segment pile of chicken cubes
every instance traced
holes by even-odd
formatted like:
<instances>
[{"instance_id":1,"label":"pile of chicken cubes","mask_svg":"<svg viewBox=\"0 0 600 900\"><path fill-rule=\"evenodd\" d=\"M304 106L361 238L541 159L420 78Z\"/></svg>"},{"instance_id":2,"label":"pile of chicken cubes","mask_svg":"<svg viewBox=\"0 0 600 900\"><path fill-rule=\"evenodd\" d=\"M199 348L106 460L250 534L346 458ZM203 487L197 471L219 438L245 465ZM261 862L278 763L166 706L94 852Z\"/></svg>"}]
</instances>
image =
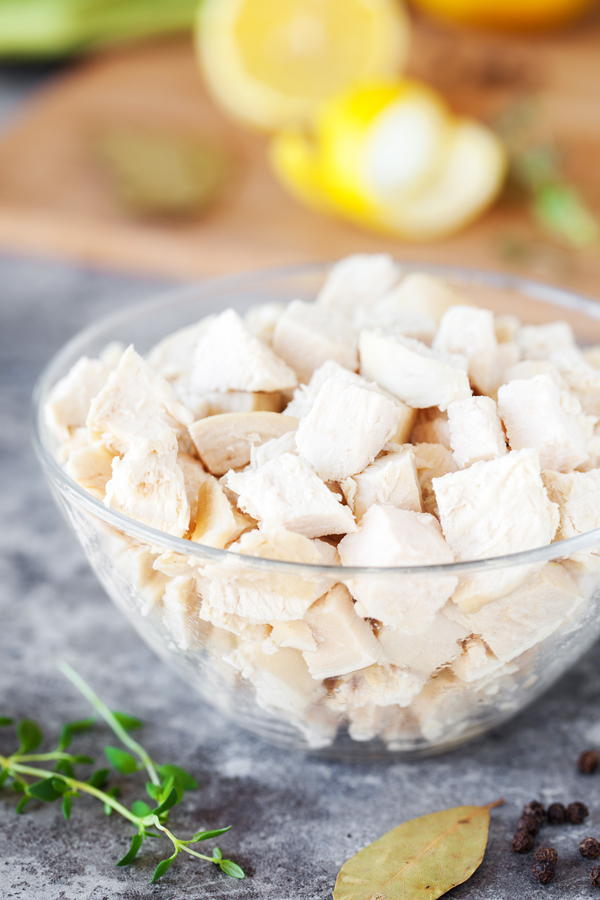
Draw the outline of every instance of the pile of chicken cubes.
<instances>
[{"instance_id":1,"label":"pile of chicken cubes","mask_svg":"<svg viewBox=\"0 0 600 900\"><path fill-rule=\"evenodd\" d=\"M379 738L394 748L414 741L441 742L465 729L501 684L514 685L521 666L535 667L536 651L549 636L573 628L582 615L589 576L600 571L599 548L581 551L568 560L454 573L386 572L389 567L431 566L497 557L542 546L600 527L600 373L597 350L579 350L567 322L531 325L477 306L444 281L422 273L403 274L388 255L354 255L333 266L315 302L264 303L241 316L231 308L167 336L144 359L133 349L110 345L100 359L81 358L53 390L44 411L68 475L107 506L164 533L231 553L186 556L122 536L110 552L162 619L162 626L185 651L200 632L235 678L252 684L258 705L296 725L314 747L328 744L342 722L356 741ZM305 564L296 570L242 564L250 557Z\"/></svg>"}]
</instances>

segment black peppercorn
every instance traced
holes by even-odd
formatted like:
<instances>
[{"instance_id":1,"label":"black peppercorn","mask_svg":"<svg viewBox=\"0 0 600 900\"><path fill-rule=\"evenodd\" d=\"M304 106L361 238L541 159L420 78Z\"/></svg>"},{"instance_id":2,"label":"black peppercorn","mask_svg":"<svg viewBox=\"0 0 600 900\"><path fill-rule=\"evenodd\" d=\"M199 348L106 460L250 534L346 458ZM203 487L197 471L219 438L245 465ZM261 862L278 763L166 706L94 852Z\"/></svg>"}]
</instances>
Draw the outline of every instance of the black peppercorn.
<instances>
[{"instance_id":1,"label":"black peppercorn","mask_svg":"<svg viewBox=\"0 0 600 900\"><path fill-rule=\"evenodd\" d=\"M557 802L549 805L547 812L547 820L549 824L563 824L566 819L566 813L564 805Z\"/></svg>"},{"instance_id":2,"label":"black peppercorn","mask_svg":"<svg viewBox=\"0 0 600 900\"><path fill-rule=\"evenodd\" d=\"M533 800L525 805L522 812L522 815L529 815L539 819L541 822L546 817L546 811L543 805L539 801Z\"/></svg>"},{"instance_id":3,"label":"black peppercorn","mask_svg":"<svg viewBox=\"0 0 600 900\"><path fill-rule=\"evenodd\" d=\"M534 839L532 835L525 831L518 831L514 836L512 840L512 851L519 853L526 853L532 851L534 844Z\"/></svg>"},{"instance_id":4,"label":"black peppercorn","mask_svg":"<svg viewBox=\"0 0 600 900\"><path fill-rule=\"evenodd\" d=\"M591 871L590 876L592 885L600 887L600 866L595 866Z\"/></svg>"},{"instance_id":5,"label":"black peppercorn","mask_svg":"<svg viewBox=\"0 0 600 900\"><path fill-rule=\"evenodd\" d=\"M540 884L548 884L554 877L556 870L556 865L549 860L536 860L533 865L532 870L532 874Z\"/></svg>"},{"instance_id":6,"label":"black peppercorn","mask_svg":"<svg viewBox=\"0 0 600 900\"><path fill-rule=\"evenodd\" d=\"M579 771L584 774L592 774L597 769L600 762L600 757L597 751L593 750L587 750L580 755L578 762Z\"/></svg>"},{"instance_id":7,"label":"black peppercorn","mask_svg":"<svg viewBox=\"0 0 600 900\"><path fill-rule=\"evenodd\" d=\"M522 815L518 821L516 827L517 831L525 831L534 836L539 832L540 826L540 820L534 817L527 815Z\"/></svg>"},{"instance_id":8,"label":"black peppercorn","mask_svg":"<svg viewBox=\"0 0 600 900\"><path fill-rule=\"evenodd\" d=\"M539 848L534 855L534 859L537 861L548 861L552 863L556 866L558 859L558 855L557 851L553 848Z\"/></svg>"},{"instance_id":9,"label":"black peppercorn","mask_svg":"<svg viewBox=\"0 0 600 900\"><path fill-rule=\"evenodd\" d=\"M574 824L582 824L589 813L588 808L582 802L574 802L569 804L566 810L566 820Z\"/></svg>"},{"instance_id":10,"label":"black peppercorn","mask_svg":"<svg viewBox=\"0 0 600 900\"><path fill-rule=\"evenodd\" d=\"M583 857L590 859L597 859L600 855L600 843L593 837L587 837L580 842L579 845L580 852Z\"/></svg>"}]
</instances>

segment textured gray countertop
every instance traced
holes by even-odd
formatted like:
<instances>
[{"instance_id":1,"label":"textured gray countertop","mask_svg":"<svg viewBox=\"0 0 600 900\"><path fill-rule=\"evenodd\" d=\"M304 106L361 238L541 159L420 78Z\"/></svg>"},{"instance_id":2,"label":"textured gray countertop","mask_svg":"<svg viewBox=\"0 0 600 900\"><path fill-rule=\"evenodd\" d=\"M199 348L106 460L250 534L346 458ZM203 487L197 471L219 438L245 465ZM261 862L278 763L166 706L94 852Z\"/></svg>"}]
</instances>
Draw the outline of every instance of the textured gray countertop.
<instances>
[{"instance_id":1,"label":"textured gray countertop","mask_svg":"<svg viewBox=\"0 0 600 900\"><path fill-rule=\"evenodd\" d=\"M5 900L140 900L144 898L262 898L270 900L323 900L330 896L339 866L362 846L409 818L454 805L488 803L503 795L506 806L494 811L489 847L483 865L468 883L454 890L450 896L472 900L539 897L580 898L599 896L588 880L592 863L580 858L576 843L589 833L600 837L600 773L587 778L576 773L575 761L582 750L600 743L600 669L595 648L539 702L506 726L474 744L441 757L410 764L334 764L273 749L237 729L198 699L143 643L102 592L50 497L29 442L29 404L35 378L49 357L71 334L109 310L140 300L161 286L62 266L0 257L0 360L2 376L0 436L1 521L0 536L0 713L38 719L48 736L55 736L61 722L87 715L88 707L55 668L58 659L69 660L111 706L136 714L148 723L141 736L155 759L183 764L201 784L172 815L177 833L232 824L232 831L219 841L224 852L242 864L250 877L237 883L206 864L181 859L155 887L148 880L161 855L157 845L147 846L134 866L119 870L113 865L127 848L132 829L123 819L106 819L97 803L80 799L68 824L56 806L32 805L21 817L14 814L15 798L11 792L0 793L0 899ZM587 825L547 829L548 840L561 854L557 875L550 887L539 887L530 876L531 857L512 854L508 845L521 805L532 798L565 801L584 799L592 811ZM9 73L0 83L0 112L29 85L26 76ZM108 733L79 740L83 752L111 741ZM7 731L1 731L0 752L10 750ZM124 799L135 799L125 778Z\"/></svg>"}]
</instances>

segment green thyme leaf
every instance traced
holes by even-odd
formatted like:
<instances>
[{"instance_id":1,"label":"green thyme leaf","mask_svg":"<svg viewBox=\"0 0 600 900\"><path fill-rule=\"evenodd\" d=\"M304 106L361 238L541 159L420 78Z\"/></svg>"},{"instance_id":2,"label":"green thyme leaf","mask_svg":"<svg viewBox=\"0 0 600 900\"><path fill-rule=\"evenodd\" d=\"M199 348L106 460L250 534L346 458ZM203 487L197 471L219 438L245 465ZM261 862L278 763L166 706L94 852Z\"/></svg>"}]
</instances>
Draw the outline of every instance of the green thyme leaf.
<instances>
[{"instance_id":1,"label":"green thyme leaf","mask_svg":"<svg viewBox=\"0 0 600 900\"><path fill-rule=\"evenodd\" d=\"M113 715L120 725L128 731L136 730L143 727L144 725L143 721L126 713L117 711L113 711Z\"/></svg>"},{"instance_id":2,"label":"green thyme leaf","mask_svg":"<svg viewBox=\"0 0 600 900\"><path fill-rule=\"evenodd\" d=\"M145 786L148 794L151 798L157 802L159 801L162 793L162 785L156 785L151 782L147 782Z\"/></svg>"},{"instance_id":3,"label":"green thyme leaf","mask_svg":"<svg viewBox=\"0 0 600 900\"><path fill-rule=\"evenodd\" d=\"M227 859L223 859L219 864L221 870L226 874L234 878L239 879L245 879L245 874L241 867L232 861Z\"/></svg>"},{"instance_id":4,"label":"green thyme leaf","mask_svg":"<svg viewBox=\"0 0 600 900\"><path fill-rule=\"evenodd\" d=\"M126 751L116 747L106 746L104 752L110 764L118 771L122 774L129 774L138 770L138 763L132 755Z\"/></svg>"},{"instance_id":5,"label":"green thyme leaf","mask_svg":"<svg viewBox=\"0 0 600 900\"><path fill-rule=\"evenodd\" d=\"M176 789L172 788L169 794L163 802L152 811L154 815L158 816L172 808L172 807L178 803L178 795Z\"/></svg>"},{"instance_id":6,"label":"green thyme leaf","mask_svg":"<svg viewBox=\"0 0 600 900\"><path fill-rule=\"evenodd\" d=\"M190 841L185 843L194 843L206 840L210 840L223 834L230 830L231 826L220 829L209 831L205 831L197 832Z\"/></svg>"},{"instance_id":7,"label":"green thyme leaf","mask_svg":"<svg viewBox=\"0 0 600 900\"><path fill-rule=\"evenodd\" d=\"M68 777L73 778L75 777L75 772L73 766L69 760L60 760L54 767L55 772L60 772Z\"/></svg>"},{"instance_id":8,"label":"green thyme leaf","mask_svg":"<svg viewBox=\"0 0 600 900\"><path fill-rule=\"evenodd\" d=\"M63 815L66 820L70 819L73 798L71 794L65 794L62 799L62 809Z\"/></svg>"},{"instance_id":9,"label":"green thyme leaf","mask_svg":"<svg viewBox=\"0 0 600 900\"><path fill-rule=\"evenodd\" d=\"M213 851L212 855L213 859L219 860L222 859L222 854L221 850L217 847L213 849Z\"/></svg>"},{"instance_id":10,"label":"green thyme leaf","mask_svg":"<svg viewBox=\"0 0 600 900\"><path fill-rule=\"evenodd\" d=\"M0 788L4 785L6 781L9 776L9 772L8 768L4 768L0 769Z\"/></svg>"},{"instance_id":11,"label":"green thyme leaf","mask_svg":"<svg viewBox=\"0 0 600 900\"><path fill-rule=\"evenodd\" d=\"M176 784L179 783L184 791L190 791L198 789L198 783L195 778L182 768L171 764L157 766L157 770L164 780L170 776L173 776Z\"/></svg>"},{"instance_id":12,"label":"green thyme leaf","mask_svg":"<svg viewBox=\"0 0 600 900\"><path fill-rule=\"evenodd\" d=\"M15 812L19 814L22 813L30 798L29 796L25 795L18 801Z\"/></svg>"},{"instance_id":13,"label":"green thyme leaf","mask_svg":"<svg viewBox=\"0 0 600 900\"><path fill-rule=\"evenodd\" d=\"M15 722L14 721L11 717L5 716L0 716L0 727L6 727L11 725Z\"/></svg>"},{"instance_id":14,"label":"green thyme leaf","mask_svg":"<svg viewBox=\"0 0 600 900\"><path fill-rule=\"evenodd\" d=\"M131 811L137 816L141 818L152 815L153 811L148 804L143 801L135 800L131 807Z\"/></svg>"},{"instance_id":15,"label":"green thyme leaf","mask_svg":"<svg viewBox=\"0 0 600 900\"><path fill-rule=\"evenodd\" d=\"M73 736L78 733L91 729L95 723L96 719L92 716L85 719L67 723L63 726L60 732L58 747L58 751L65 751L70 746Z\"/></svg>"},{"instance_id":16,"label":"green thyme leaf","mask_svg":"<svg viewBox=\"0 0 600 900\"><path fill-rule=\"evenodd\" d=\"M60 797L62 792L57 791L54 786L55 779L52 776L29 785L28 790L28 795L44 802L52 802L56 800Z\"/></svg>"},{"instance_id":17,"label":"green thyme leaf","mask_svg":"<svg viewBox=\"0 0 600 900\"><path fill-rule=\"evenodd\" d=\"M143 843L143 838L141 834L136 834L132 837L130 849L115 865L119 867L130 865L135 859Z\"/></svg>"},{"instance_id":18,"label":"green thyme leaf","mask_svg":"<svg viewBox=\"0 0 600 900\"><path fill-rule=\"evenodd\" d=\"M87 781L87 783L94 787L98 789L102 789L106 783L110 770L106 768L97 769Z\"/></svg>"},{"instance_id":19,"label":"green thyme leaf","mask_svg":"<svg viewBox=\"0 0 600 900\"><path fill-rule=\"evenodd\" d=\"M37 724L32 720L28 719L22 719L17 726L17 734L20 744L18 753L23 754L30 753L39 747L43 739L43 735L41 730Z\"/></svg>"},{"instance_id":20,"label":"green thyme leaf","mask_svg":"<svg viewBox=\"0 0 600 900\"><path fill-rule=\"evenodd\" d=\"M105 792L108 797L115 798L119 796L120 792L120 787L117 785L112 787ZM111 816L113 812L113 807L109 803L105 802L104 805L104 811L106 816Z\"/></svg>"},{"instance_id":21,"label":"green thyme leaf","mask_svg":"<svg viewBox=\"0 0 600 900\"><path fill-rule=\"evenodd\" d=\"M72 757L71 761L75 764L92 764L96 761L93 758L86 755L80 755L76 755Z\"/></svg>"},{"instance_id":22,"label":"green thyme leaf","mask_svg":"<svg viewBox=\"0 0 600 900\"><path fill-rule=\"evenodd\" d=\"M169 858L164 860L159 863L155 870L152 878L151 883L155 882L165 874L168 870L179 853L177 849L174 854Z\"/></svg>"}]
</instances>

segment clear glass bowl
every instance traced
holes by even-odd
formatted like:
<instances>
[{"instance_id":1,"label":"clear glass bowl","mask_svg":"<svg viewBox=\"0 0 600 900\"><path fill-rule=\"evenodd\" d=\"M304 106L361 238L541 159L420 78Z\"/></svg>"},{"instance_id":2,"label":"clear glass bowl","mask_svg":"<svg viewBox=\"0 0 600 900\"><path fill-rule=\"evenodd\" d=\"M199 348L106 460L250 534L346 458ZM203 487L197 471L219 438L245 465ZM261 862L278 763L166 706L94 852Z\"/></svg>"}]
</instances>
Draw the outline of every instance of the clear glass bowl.
<instances>
[{"instance_id":1,"label":"clear glass bowl","mask_svg":"<svg viewBox=\"0 0 600 900\"><path fill-rule=\"evenodd\" d=\"M416 756L442 751L472 739L511 717L541 694L594 643L600 631L600 559L600 529L526 553L468 563L408 568L358 569L307 565L254 558L199 545L147 527L107 507L76 484L57 462L55 442L45 424L42 409L49 391L83 353L94 358L110 341L132 342L142 355L167 334L230 305L240 312L268 300L314 299L329 266L324 263L221 278L178 290L106 318L74 337L50 363L38 381L34 397L34 444L54 496L108 594L157 654L177 670L186 683L242 726L277 744L333 757ZM495 657L486 650L474 675L446 662L433 634L414 634L404 646L408 665L396 670L393 684L386 681L384 670L370 670L322 680L312 679L300 651L287 648L266 655L261 648L269 627L250 625L240 634L201 619L202 592L231 582L251 596L275 595L279 602L298 603L301 610L343 578L353 594L383 592L404 594L472 580L495 585L497 598L491 606L496 619ZM401 263L402 272L425 271L446 278L494 312L513 313L532 325L565 318L582 344L600 343L600 304L565 291L509 276L443 266ZM522 587L533 589L535 601L522 602ZM437 654L438 667L427 678ZM548 611L554 602L557 611L553 617Z\"/></svg>"}]
</instances>

